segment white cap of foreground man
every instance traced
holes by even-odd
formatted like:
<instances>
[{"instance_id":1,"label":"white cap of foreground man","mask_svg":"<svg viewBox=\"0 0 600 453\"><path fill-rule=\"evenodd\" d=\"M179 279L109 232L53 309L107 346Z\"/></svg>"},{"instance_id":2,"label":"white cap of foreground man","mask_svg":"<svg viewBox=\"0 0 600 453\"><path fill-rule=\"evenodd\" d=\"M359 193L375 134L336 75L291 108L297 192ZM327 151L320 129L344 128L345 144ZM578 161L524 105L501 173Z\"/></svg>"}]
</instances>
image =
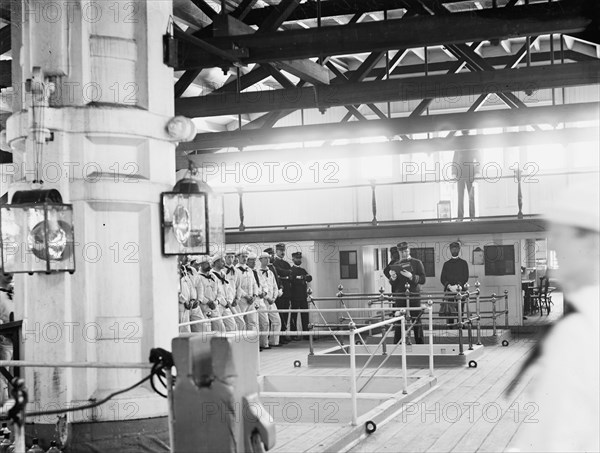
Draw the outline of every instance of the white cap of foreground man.
<instances>
[{"instance_id":1,"label":"white cap of foreground man","mask_svg":"<svg viewBox=\"0 0 600 453\"><path fill-rule=\"evenodd\" d=\"M567 187L561 195L552 201L546 215L549 222L548 249L555 250L559 268L554 276L559 287L552 295L553 303L550 317L560 310L562 303L559 290L563 291L565 315L554 320L554 324L546 335L542 335L539 346L533 349L530 358L536 374L532 379L520 379L530 374L522 370L517 387L528 381L528 386L511 407L532 411L528 423L520 423L511 451L561 452L572 451L600 451L600 392L599 388L600 374L600 276L600 210L598 181L590 184Z\"/></svg>"},{"instance_id":2,"label":"white cap of foreground man","mask_svg":"<svg viewBox=\"0 0 600 453\"><path fill-rule=\"evenodd\" d=\"M549 222L549 250L555 250L559 267L556 276L568 298L571 292L581 290L583 287L597 285L600 277L599 253L600 219L600 190L596 181L588 184L577 184L566 188L563 193L549 204L545 216Z\"/></svg>"}]
</instances>

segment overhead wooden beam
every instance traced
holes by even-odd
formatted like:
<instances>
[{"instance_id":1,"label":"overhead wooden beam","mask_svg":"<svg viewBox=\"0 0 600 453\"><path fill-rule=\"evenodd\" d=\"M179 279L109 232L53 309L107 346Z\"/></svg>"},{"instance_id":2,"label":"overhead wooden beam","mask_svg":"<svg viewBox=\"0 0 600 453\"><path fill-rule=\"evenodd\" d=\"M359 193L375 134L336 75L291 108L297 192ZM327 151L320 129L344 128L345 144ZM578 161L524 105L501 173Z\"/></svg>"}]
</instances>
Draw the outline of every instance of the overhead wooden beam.
<instances>
[{"instance_id":1,"label":"overhead wooden beam","mask_svg":"<svg viewBox=\"0 0 600 453\"><path fill-rule=\"evenodd\" d=\"M328 0L323 0L320 6L320 17L326 17L348 15L362 14L387 10L389 11L403 9L420 3L414 0ZM287 19L291 21L313 19L317 18L318 12L318 6L316 1L309 1L300 5ZM246 18L246 22L250 24L260 24L275 6L268 6L261 8L256 8L251 11ZM463 0L447 0L442 3L454 3ZM430 4L434 1L440 0L421 0L426 4Z\"/></svg>"},{"instance_id":2,"label":"overhead wooden beam","mask_svg":"<svg viewBox=\"0 0 600 453\"><path fill-rule=\"evenodd\" d=\"M330 159L366 156L371 157L385 155L402 155L423 152L427 153L445 151L458 151L474 149L479 150L492 148L548 145L567 145L575 143L598 142L600 129L596 127L584 127L530 132L526 131L484 135L470 135L447 138L438 138L404 141L395 141L365 144L358 143L335 146L329 146L223 153L201 152L194 154L190 153L184 157L200 167L207 163L217 163L274 162L280 162L286 159L297 160L320 160L325 156Z\"/></svg>"},{"instance_id":3,"label":"overhead wooden beam","mask_svg":"<svg viewBox=\"0 0 600 453\"><path fill-rule=\"evenodd\" d=\"M320 65L310 60L306 59L304 60L286 60L274 62L276 68L284 70L301 79L314 84L328 84L330 80L330 75L328 70ZM240 20L229 15L215 17L213 24L215 36L233 36L243 34L252 34L256 31ZM296 5L298 0L294 0L288 4L288 8L283 8L278 17L275 17L263 26L262 25L260 30L267 31L270 29L278 27L283 21L283 17Z\"/></svg>"},{"instance_id":4,"label":"overhead wooden beam","mask_svg":"<svg viewBox=\"0 0 600 453\"><path fill-rule=\"evenodd\" d=\"M212 20L218 13L209 5L204 1L206 0L191 0L193 4L197 6L202 12Z\"/></svg>"},{"instance_id":5,"label":"overhead wooden beam","mask_svg":"<svg viewBox=\"0 0 600 453\"><path fill-rule=\"evenodd\" d=\"M313 84L330 84L330 73L326 68L310 60L306 59L304 60L284 60L272 63L278 68L284 70L297 77Z\"/></svg>"},{"instance_id":6,"label":"overhead wooden beam","mask_svg":"<svg viewBox=\"0 0 600 453\"><path fill-rule=\"evenodd\" d=\"M401 19L316 28L254 34L206 40L211 44L222 49L230 49L235 45L248 50L249 56L241 59L245 63L254 63L366 52L381 51L392 49L429 46L553 33L575 33L586 29L592 22L584 7L585 0L565 0L548 3L456 13L445 16L418 16ZM179 42L180 69L185 69L222 66L223 60L207 52L199 51L188 43Z\"/></svg>"},{"instance_id":7,"label":"overhead wooden beam","mask_svg":"<svg viewBox=\"0 0 600 453\"><path fill-rule=\"evenodd\" d=\"M240 84L240 92L259 82L264 79L270 75L270 73L266 66L259 65L246 74L241 75L239 80ZM213 91L213 93L232 92L237 92L238 84L237 78L227 82L221 87Z\"/></svg>"},{"instance_id":8,"label":"overhead wooden beam","mask_svg":"<svg viewBox=\"0 0 600 453\"><path fill-rule=\"evenodd\" d=\"M278 4L273 6L271 12L264 20L261 24L257 34L265 34L277 30L296 8L299 4L301 0L281 0Z\"/></svg>"},{"instance_id":9,"label":"overhead wooden beam","mask_svg":"<svg viewBox=\"0 0 600 453\"><path fill-rule=\"evenodd\" d=\"M399 65L390 72L390 76L394 77L410 75L419 75L425 72L425 64L412 64L410 65ZM455 60L441 62L429 62L427 66L429 74L441 72L449 72L457 65ZM500 68L508 66L514 59L514 55L503 55L505 56L487 57L485 59L491 66ZM565 49L564 53L564 57L567 62L572 61L593 61L598 59L596 58L570 50ZM550 63L551 59L551 53L549 52L535 52L531 54L531 63ZM380 77L383 78L386 72L385 68L375 68L368 74L367 79ZM355 71L349 71L349 75ZM555 63L556 57L557 52L555 52Z\"/></svg>"},{"instance_id":10,"label":"overhead wooden beam","mask_svg":"<svg viewBox=\"0 0 600 453\"><path fill-rule=\"evenodd\" d=\"M174 89L174 94L175 98L181 97L187 89L196 78L200 74L201 70L190 70L183 73L175 84Z\"/></svg>"},{"instance_id":11,"label":"overhead wooden beam","mask_svg":"<svg viewBox=\"0 0 600 453\"><path fill-rule=\"evenodd\" d=\"M265 114L257 118L246 125L245 129L253 129L260 128L267 129L272 127L280 120L295 111L293 109L291 110L274 112ZM356 23L362 15L360 14L356 14L351 17L348 23ZM359 111L356 109L349 108L358 119L361 115ZM322 64L327 64L330 57L328 57L320 62ZM301 80L297 86L301 87L305 85L305 81Z\"/></svg>"},{"instance_id":12,"label":"overhead wooden beam","mask_svg":"<svg viewBox=\"0 0 600 453\"><path fill-rule=\"evenodd\" d=\"M334 106L362 104L393 101L404 101L428 98L460 97L509 91L535 92L540 89L597 84L600 82L600 61L513 69L504 69L493 71L439 75L357 83L350 83L248 93L225 93L200 97L180 98L175 101L175 110L177 114L189 117L214 116L230 114L266 112L290 109L305 109L316 108L321 110Z\"/></svg>"},{"instance_id":13,"label":"overhead wooden beam","mask_svg":"<svg viewBox=\"0 0 600 453\"><path fill-rule=\"evenodd\" d=\"M182 143L178 146L179 151L218 149L229 147L235 148L290 143L301 141L310 141L365 138L382 136L391 138L396 135L455 130L521 126L537 124L558 124L567 120L571 122L600 120L600 102L537 107L512 111L508 109L463 113L440 114L427 116L417 116L380 120L325 124L274 128L268 131L259 130L231 131L198 134L193 141Z\"/></svg>"},{"instance_id":14,"label":"overhead wooden beam","mask_svg":"<svg viewBox=\"0 0 600 453\"><path fill-rule=\"evenodd\" d=\"M232 14L235 17L243 21L246 17L251 11L254 5L257 1L258 0L242 0Z\"/></svg>"}]
</instances>

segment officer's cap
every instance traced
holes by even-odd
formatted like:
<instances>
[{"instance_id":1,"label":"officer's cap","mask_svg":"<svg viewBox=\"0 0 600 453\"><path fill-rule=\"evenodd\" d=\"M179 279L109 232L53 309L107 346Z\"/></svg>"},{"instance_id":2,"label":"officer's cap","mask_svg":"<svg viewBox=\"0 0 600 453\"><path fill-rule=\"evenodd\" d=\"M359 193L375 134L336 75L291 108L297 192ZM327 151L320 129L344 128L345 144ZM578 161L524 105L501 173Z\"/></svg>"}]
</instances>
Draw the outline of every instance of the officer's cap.
<instances>
[{"instance_id":1,"label":"officer's cap","mask_svg":"<svg viewBox=\"0 0 600 453\"><path fill-rule=\"evenodd\" d=\"M406 242L401 242L397 244L397 247L399 251L407 250L409 247L408 243Z\"/></svg>"},{"instance_id":2,"label":"officer's cap","mask_svg":"<svg viewBox=\"0 0 600 453\"><path fill-rule=\"evenodd\" d=\"M264 249L264 252L268 254L274 254L274 249L271 247Z\"/></svg>"},{"instance_id":3,"label":"officer's cap","mask_svg":"<svg viewBox=\"0 0 600 453\"><path fill-rule=\"evenodd\" d=\"M294 252L296 253L292 253L292 258L302 258L302 252Z\"/></svg>"},{"instance_id":4,"label":"officer's cap","mask_svg":"<svg viewBox=\"0 0 600 453\"><path fill-rule=\"evenodd\" d=\"M285 250L286 247L284 243L280 243L276 244L275 248L277 249L275 250Z\"/></svg>"}]
</instances>

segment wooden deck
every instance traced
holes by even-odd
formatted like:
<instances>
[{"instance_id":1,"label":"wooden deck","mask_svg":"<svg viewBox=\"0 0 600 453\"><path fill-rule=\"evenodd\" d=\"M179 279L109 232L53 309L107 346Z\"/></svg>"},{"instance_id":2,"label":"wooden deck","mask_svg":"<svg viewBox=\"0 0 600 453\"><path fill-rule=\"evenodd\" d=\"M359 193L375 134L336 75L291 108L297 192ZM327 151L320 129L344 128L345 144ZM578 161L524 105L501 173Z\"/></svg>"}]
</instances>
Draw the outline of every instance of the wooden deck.
<instances>
[{"instance_id":1,"label":"wooden deck","mask_svg":"<svg viewBox=\"0 0 600 453\"><path fill-rule=\"evenodd\" d=\"M437 369L438 386L416 402L405 403L401 412L351 448L351 452L378 452L382 451L399 452L495 452L505 450L520 425L526 417L533 414L522 394L527 382L520 383L509 399L505 395L505 390L525 357L535 344L535 336L521 336L510 341L510 346L487 346L483 356L479 358L477 368L462 367ZM348 369L307 367L308 342L304 341L260 353L261 375L290 375L290 380L296 375L349 375ZM277 443L274 452L312 452L323 451L328 439L339 434L340 425L291 423L277 425ZM392 368L380 369L380 375L400 376L400 370ZM409 369L409 376L427 376L427 369ZM320 341L316 343L318 349L331 347L332 341ZM294 360L300 360L302 365L298 368L294 367Z\"/></svg>"}]
</instances>

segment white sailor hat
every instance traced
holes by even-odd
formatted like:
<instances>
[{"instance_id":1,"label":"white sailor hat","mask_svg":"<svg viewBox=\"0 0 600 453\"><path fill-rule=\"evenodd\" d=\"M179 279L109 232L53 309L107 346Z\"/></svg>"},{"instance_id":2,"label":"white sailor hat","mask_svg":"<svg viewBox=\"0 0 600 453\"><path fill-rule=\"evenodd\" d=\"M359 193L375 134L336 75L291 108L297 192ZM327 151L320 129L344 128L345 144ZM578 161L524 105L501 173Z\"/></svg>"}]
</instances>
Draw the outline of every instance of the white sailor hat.
<instances>
[{"instance_id":1,"label":"white sailor hat","mask_svg":"<svg viewBox=\"0 0 600 453\"><path fill-rule=\"evenodd\" d=\"M566 188L557 198L553 198L551 203L546 207L545 214L546 219L552 223L565 225L597 232L600 231L600 198L599 194L598 181L585 184L577 183Z\"/></svg>"},{"instance_id":2,"label":"white sailor hat","mask_svg":"<svg viewBox=\"0 0 600 453\"><path fill-rule=\"evenodd\" d=\"M253 260L257 259L257 254L253 252L252 252L248 254L248 260L255 259Z\"/></svg>"},{"instance_id":3,"label":"white sailor hat","mask_svg":"<svg viewBox=\"0 0 600 453\"><path fill-rule=\"evenodd\" d=\"M192 262L197 262L198 264L209 263L210 265L211 261L211 257L208 255L194 255L192 258Z\"/></svg>"},{"instance_id":4,"label":"white sailor hat","mask_svg":"<svg viewBox=\"0 0 600 453\"><path fill-rule=\"evenodd\" d=\"M260 259L261 259L265 258L270 259L270 254L266 252L262 252L258 257Z\"/></svg>"},{"instance_id":5,"label":"white sailor hat","mask_svg":"<svg viewBox=\"0 0 600 453\"><path fill-rule=\"evenodd\" d=\"M215 253L211 258L211 263L213 264L218 260L223 260L224 257L225 256L220 253Z\"/></svg>"},{"instance_id":6,"label":"white sailor hat","mask_svg":"<svg viewBox=\"0 0 600 453\"><path fill-rule=\"evenodd\" d=\"M236 252L234 248L232 247L226 247L225 250L224 255L236 255Z\"/></svg>"}]
</instances>

